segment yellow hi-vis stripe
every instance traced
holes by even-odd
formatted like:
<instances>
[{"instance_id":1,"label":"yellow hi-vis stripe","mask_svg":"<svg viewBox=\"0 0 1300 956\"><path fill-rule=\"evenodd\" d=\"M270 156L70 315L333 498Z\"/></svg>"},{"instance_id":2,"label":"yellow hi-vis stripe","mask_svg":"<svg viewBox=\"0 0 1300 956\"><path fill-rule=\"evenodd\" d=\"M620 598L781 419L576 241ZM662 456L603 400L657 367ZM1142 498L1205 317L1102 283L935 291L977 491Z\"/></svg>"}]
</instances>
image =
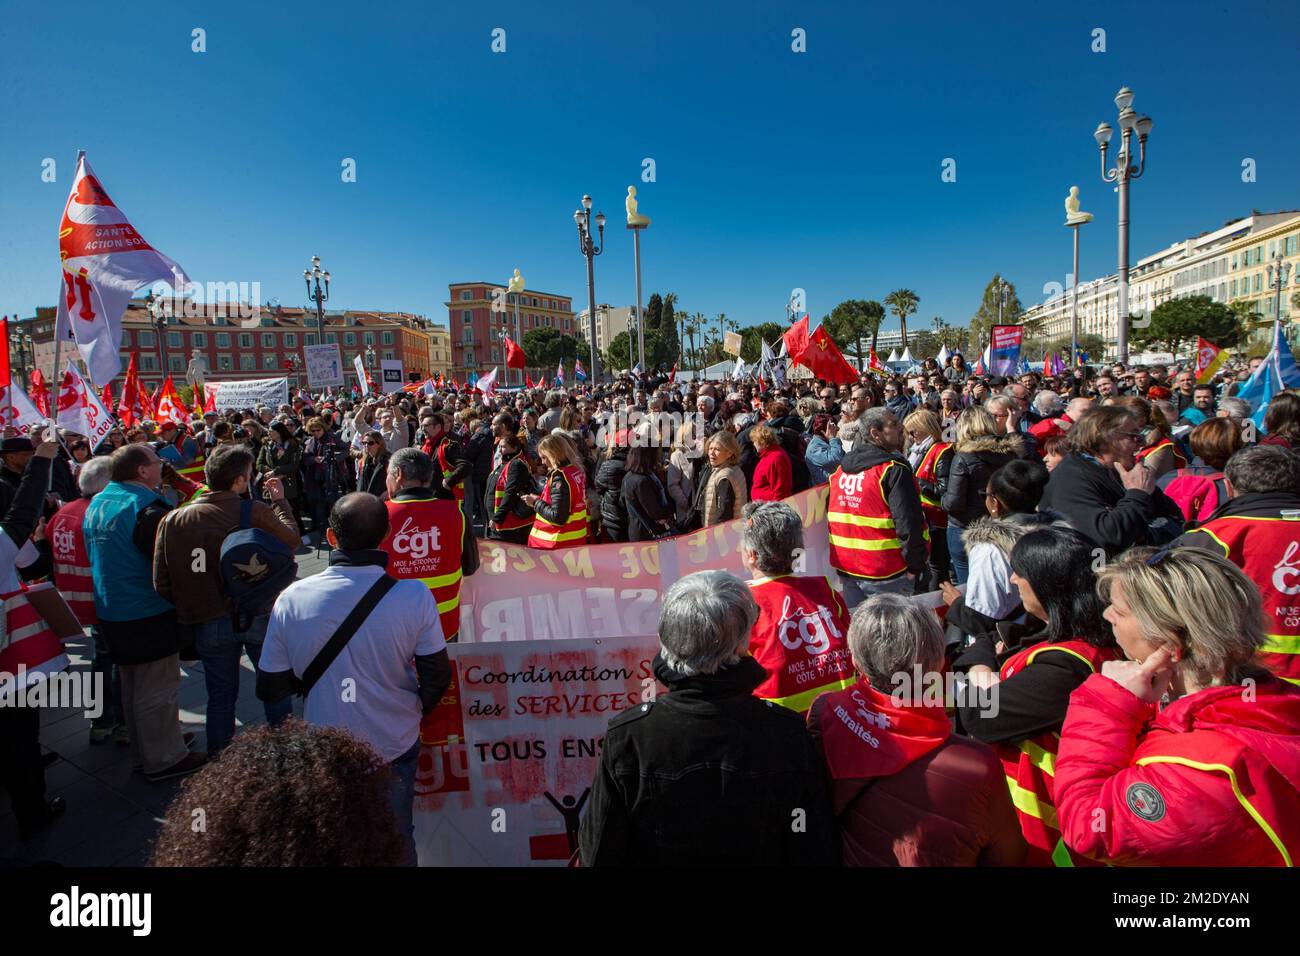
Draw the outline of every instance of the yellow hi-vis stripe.
<instances>
[{"instance_id":1,"label":"yellow hi-vis stripe","mask_svg":"<svg viewBox=\"0 0 1300 956\"><path fill-rule=\"evenodd\" d=\"M1043 823L1053 829L1060 830L1055 808L1048 804L1041 801L1037 794L1020 786L1014 778L1008 775L1006 779L1012 800L1016 808L1027 814L1043 821Z\"/></svg>"},{"instance_id":2,"label":"yellow hi-vis stripe","mask_svg":"<svg viewBox=\"0 0 1300 956\"><path fill-rule=\"evenodd\" d=\"M1019 748L1029 759L1032 765L1047 775L1054 778L1055 762L1056 756L1029 740L1025 740L1020 743Z\"/></svg>"},{"instance_id":3,"label":"yellow hi-vis stripe","mask_svg":"<svg viewBox=\"0 0 1300 956\"><path fill-rule=\"evenodd\" d=\"M587 529L583 528L568 532L552 532L541 530L535 524L531 535L544 540L553 541L565 541L581 539L587 537ZM586 520L584 515L582 521Z\"/></svg>"},{"instance_id":4,"label":"yellow hi-vis stripe","mask_svg":"<svg viewBox=\"0 0 1300 956\"><path fill-rule=\"evenodd\" d=\"M809 690L785 697L765 698L771 702L798 712L806 711L820 694L841 690L852 686L857 678L848 678L842 680L834 681Z\"/></svg>"},{"instance_id":5,"label":"yellow hi-vis stripe","mask_svg":"<svg viewBox=\"0 0 1300 956\"><path fill-rule=\"evenodd\" d=\"M834 522L857 526L893 530L896 522L891 518L879 518L859 515L852 513L828 512L827 517L828 522Z\"/></svg>"},{"instance_id":6,"label":"yellow hi-vis stripe","mask_svg":"<svg viewBox=\"0 0 1300 956\"><path fill-rule=\"evenodd\" d=\"M444 587L454 583L462 578L462 571L459 569L449 574L440 576L423 578L418 579L431 589L440 587Z\"/></svg>"},{"instance_id":7,"label":"yellow hi-vis stripe","mask_svg":"<svg viewBox=\"0 0 1300 956\"><path fill-rule=\"evenodd\" d=\"M1246 798L1240 788L1233 769L1223 764L1208 764L1177 756L1153 756L1139 759L1136 765L1143 766L1154 763L1171 763L1209 772L1222 772L1227 776L1237 799L1243 808L1265 833L1283 858L1285 866L1293 867L1291 854L1271 826Z\"/></svg>"},{"instance_id":8,"label":"yellow hi-vis stripe","mask_svg":"<svg viewBox=\"0 0 1300 956\"><path fill-rule=\"evenodd\" d=\"M897 538L873 540L865 540L846 537L830 533L829 538L830 543L847 549L872 551L893 550L901 550L901 541Z\"/></svg>"},{"instance_id":9,"label":"yellow hi-vis stripe","mask_svg":"<svg viewBox=\"0 0 1300 956\"><path fill-rule=\"evenodd\" d=\"M1266 641L1260 650L1265 653L1288 654L1300 654L1300 635L1266 634Z\"/></svg>"}]
</instances>

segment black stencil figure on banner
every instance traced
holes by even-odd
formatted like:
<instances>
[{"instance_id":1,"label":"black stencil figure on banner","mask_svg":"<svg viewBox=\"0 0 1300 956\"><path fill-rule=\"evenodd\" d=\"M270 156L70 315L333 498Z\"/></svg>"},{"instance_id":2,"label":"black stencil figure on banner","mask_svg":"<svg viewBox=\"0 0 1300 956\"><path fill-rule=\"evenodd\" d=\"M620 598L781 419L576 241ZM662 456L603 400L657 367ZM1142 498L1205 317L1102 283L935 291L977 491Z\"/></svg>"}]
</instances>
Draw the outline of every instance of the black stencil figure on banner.
<instances>
[{"instance_id":1,"label":"black stencil figure on banner","mask_svg":"<svg viewBox=\"0 0 1300 956\"><path fill-rule=\"evenodd\" d=\"M571 795L566 795L559 802L550 792L543 792L546 798L563 817L570 851L574 853L578 848L578 834L582 809L591 791L588 787L577 800Z\"/></svg>"}]
</instances>

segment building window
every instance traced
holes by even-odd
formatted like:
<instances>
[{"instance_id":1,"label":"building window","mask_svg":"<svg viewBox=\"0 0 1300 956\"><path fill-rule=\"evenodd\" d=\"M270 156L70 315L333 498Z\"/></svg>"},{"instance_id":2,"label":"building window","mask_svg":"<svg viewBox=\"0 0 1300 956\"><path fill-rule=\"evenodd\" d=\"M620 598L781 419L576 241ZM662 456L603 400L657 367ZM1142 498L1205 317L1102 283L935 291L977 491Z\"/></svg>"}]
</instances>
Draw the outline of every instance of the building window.
<instances>
[{"instance_id":1,"label":"building window","mask_svg":"<svg viewBox=\"0 0 1300 956\"><path fill-rule=\"evenodd\" d=\"M348 346L352 346L356 345L356 335L352 332L347 332L344 336L344 344Z\"/></svg>"},{"instance_id":2,"label":"building window","mask_svg":"<svg viewBox=\"0 0 1300 956\"><path fill-rule=\"evenodd\" d=\"M326 339L325 337L326 344L337 344L337 333L332 332L326 334ZM353 337L353 333L346 333L346 336Z\"/></svg>"},{"instance_id":3,"label":"building window","mask_svg":"<svg viewBox=\"0 0 1300 956\"><path fill-rule=\"evenodd\" d=\"M295 333L286 333L284 336L284 344L286 348L295 348L297 344L297 338Z\"/></svg>"},{"instance_id":4,"label":"building window","mask_svg":"<svg viewBox=\"0 0 1300 956\"><path fill-rule=\"evenodd\" d=\"M205 348L207 344L206 337L206 333L199 332L191 333L191 346L198 348Z\"/></svg>"},{"instance_id":5,"label":"building window","mask_svg":"<svg viewBox=\"0 0 1300 956\"><path fill-rule=\"evenodd\" d=\"M473 350L466 350L464 354L465 355L464 364L468 367L476 364Z\"/></svg>"},{"instance_id":6,"label":"building window","mask_svg":"<svg viewBox=\"0 0 1300 956\"><path fill-rule=\"evenodd\" d=\"M275 346L275 337L273 333L264 333L262 336L262 347L265 349L273 349Z\"/></svg>"},{"instance_id":7,"label":"building window","mask_svg":"<svg viewBox=\"0 0 1300 956\"><path fill-rule=\"evenodd\" d=\"M216 345L219 348L230 348L230 333L222 333L215 333Z\"/></svg>"},{"instance_id":8,"label":"building window","mask_svg":"<svg viewBox=\"0 0 1300 956\"><path fill-rule=\"evenodd\" d=\"M172 331L169 331L167 335L168 345L169 348L181 348L183 345L183 341L181 333Z\"/></svg>"},{"instance_id":9,"label":"building window","mask_svg":"<svg viewBox=\"0 0 1300 956\"><path fill-rule=\"evenodd\" d=\"M383 345L393 345L393 333L390 331L384 331L381 335L381 340Z\"/></svg>"},{"instance_id":10,"label":"building window","mask_svg":"<svg viewBox=\"0 0 1300 956\"><path fill-rule=\"evenodd\" d=\"M491 350L491 361L495 363L500 361L499 354L499 349L494 346Z\"/></svg>"},{"instance_id":11,"label":"building window","mask_svg":"<svg viewBox=\"0 0 1300 956\"><path fill-rule=\"evenodd\" d=\"M139 347L146 348L150 348L155 347L155 335L153 331L141 331L137 332L137 343Z\"/></svg>"},{"instance_id":12,"label":"building window","mask_svg":"<svg viewBox=\"0 0 1300 956\"><path fill-rule=\"evenodd\" d=\"M463 301L471 301L473 298L473 294L472 290L467 289L460 292L460 299Z\"/></svg>"},{"instance_id":13,"label":"building window","mask_svg":"<svg viewBox=\"0 0 1300 956\"><path fill-rule=\"evenodd\" d=\"M382 358L388 361L392 361L396 359L395 353L391 350L385 350L383 353Z\"/></svg>"},{"instance_id":14,"label":"building window","mask_svg":"<svg viewBox=\"0 0 1300 956\"><path fill-rule=\"evenodd\" d=\"M276 356L273 354L263 354L263 368L266 369L273 370L277 368Z\"/></svg>"},{"instance_id":15,"label":"building window","mask_svg":"<svg viewBox=\"0 0 1300 956\"><path fill-rule=\"evenodd\" d=\"M251 349L253 346L253 337L251 333L240 333L238 337L239 345L240 349Z\"/></svg>"},{"instance_id":16,"label":"building window","mask_svg":"<svg viewBox=\"0 0 1300 956\"><path fill-rule=\"evenodd\" d=\"M168 367L170 372L181 372L185 371L186 365L186 361L184 357L177 355L168 355Z\"/></svg>"},{"instance_id":17,"label":"building window","mask_svg":"<svg viewBox=\"0 0 1300 956\"><path fill-rule=\"evenodd\" d=\"M473 328L464 328L462 336L462 343L469 344L474 341Z\"/></svg>"},{"instance_id":18,"label":"building window","mask_svg":"<svg viewBox=\"0 0 1300 956\"><path fill-rule=\"evenodd\" d=\"M139 358L141 371L157 371L157 356L150 354L142 354Z\"/></svg>"},{"instance_id":19,"label":"building window","mask_svg":"<svg viewBox=\"0 0 1300 956\"><path fill-rule=\"evenodd\" d=\"M317 338L316 333L305 333L304 342L308 346L317 344Z\"/></svg>"},{"instance_id":20,"label":"building window","mask_svg":"<svg viewBox=\"0 0 1300 956\"><path fill-rule=\"evenodd\" d=\"M467 324L471 323L473 318L473 314L472 310L465 309L467 310L462 310L462 317L463 323Z\"/></svg>"},{"instance_id":21,"label":"building window","mask_svg":"<svg viewBox=\"0 0 1300 956\"><path fill-rule=\"evenodd\" d=\"M249 354L241 354L239 357L239 366L241 370L256 370L256 356Z\"/></svg>"},{"instance_id":22,"label":"building window","mask_svg":"<svg viewBox=\"0 0 1300 956\"><path fill-rule=\"evenodd\" d=\"M375 345L375 337L373 332L364 332L364 344L369 345Z\"/></svg>"},{"instance_id":23,"label":"building window","mask_svg":"<svg viewBox=\"0 0 1300 956\"><path fill-rule=\"evenodd\" d=\"M230 354L219 354L217 357L219 370L229 371L233 368L232 359Z\"/></svg>"}]
</instances>

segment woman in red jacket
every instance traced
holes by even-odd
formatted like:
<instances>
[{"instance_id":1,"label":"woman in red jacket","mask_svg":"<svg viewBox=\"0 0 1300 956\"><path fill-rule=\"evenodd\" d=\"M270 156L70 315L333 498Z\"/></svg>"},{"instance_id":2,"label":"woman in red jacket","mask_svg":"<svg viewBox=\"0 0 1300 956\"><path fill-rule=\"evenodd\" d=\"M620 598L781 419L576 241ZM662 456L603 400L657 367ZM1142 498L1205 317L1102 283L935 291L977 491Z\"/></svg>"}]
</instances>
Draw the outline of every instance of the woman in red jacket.
<instances>
[{"instance_id":1,"label":"woman in red jacket","mask_svg":"<svg viewBox=\"0 0 1300 956\"><path fill-rule=\"evenodd\" d=\"M987 745L952 734L942 699L944 644L937 617L902 595L879 594L858 605L847 636L858 681L846 689L821 695L813 703L807 719L815 748L825 765L833 806L841 832L845 866L1020 866L1025 862L1026 850L998 757Z\"/></svg>"},{"instance_id":2,"label":"woman in red jacket","mask_svg":"<svg viewBox=\"0 0 1300 956\"><path fill-rule=\"evenodd\" d=\"M788 455L781 447L775 434L766 425L760 424L750 429L749 438L760 455L754 471L750 495L751 501L778 501L791 496L793 492L792 466Z\"/></svg>"},{"instance_id":3,"label":"woman in red jacket","mask_svg":"<svg viewBox=\"0 0 1300 956\"><path fill-rule=\"evenodd\" d=\"M1109 662L1072 694L1056 764L1057 805L1062 834L1072 851L1118 865L1190 866L1292 866L1300 857L1300 689L1274 677L1253 659L1265 640L1259 590L1235 565L1215 554L1195 548L1130 551L1101 575L1098 588L1109 604L1106 615L1128 660Z\"/></svg>"}]
</instances>

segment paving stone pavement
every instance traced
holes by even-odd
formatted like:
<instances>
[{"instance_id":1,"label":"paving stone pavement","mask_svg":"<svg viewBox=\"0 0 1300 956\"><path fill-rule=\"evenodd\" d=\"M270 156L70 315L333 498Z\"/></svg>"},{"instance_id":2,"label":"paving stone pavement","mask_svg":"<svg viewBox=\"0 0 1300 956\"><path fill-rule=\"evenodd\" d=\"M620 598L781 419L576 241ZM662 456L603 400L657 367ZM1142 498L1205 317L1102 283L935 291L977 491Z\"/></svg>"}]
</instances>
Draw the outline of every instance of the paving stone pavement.
<instances>
[{"instance_id":1,"label":"paving stone pavement","mask_svg":"<svg viewBox=\"0 0 1300 956\"><path fill-rule=\"evenodd\" d=\"M89 740L90 721L76 708L49 708L42 713L41 744L44 752L54 752L61 758L45 769L47 798L62 796L68 802L65 815L26 841L20 841L17 824L6 796L0 794L0 866L43 864L89 867L140 866L146 863L161 817L180 786L180 780L151 783L130 768L129 748L110 741L92 745ZM205 749L204 720L206 700L202 663L182 667L179 707L183 729L197 733L191 749ZM255 671L246 656L242 662L240 690L236 710L237 726L264 722L263 708L255 695ZM303 549L298 552L299 579L317 573L326 567L328 550ZM66 645L75 672L89 670L92 647L89 638ZM295 712L301 717L301 702L295 700Z\"/></svg>"}]
</instances>

